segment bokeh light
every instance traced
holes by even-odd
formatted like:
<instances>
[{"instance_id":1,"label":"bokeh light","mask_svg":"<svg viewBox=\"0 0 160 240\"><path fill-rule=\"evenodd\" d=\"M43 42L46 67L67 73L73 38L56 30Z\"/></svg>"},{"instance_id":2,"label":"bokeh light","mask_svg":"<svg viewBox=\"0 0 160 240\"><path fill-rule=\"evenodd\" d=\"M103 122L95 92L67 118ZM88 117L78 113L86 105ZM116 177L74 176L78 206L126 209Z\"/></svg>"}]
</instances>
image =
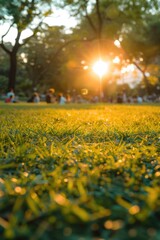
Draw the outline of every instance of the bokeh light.
<instances>
[{"instance_id":1,"label":"bokeh light","mask_svg":"<svg viewBox=\"0 0 160 240\"><path fill-rule=\"evenodd\" d=\"M118 47L119 49L121 46L121 44L119 40L115 40L114 43L114 45Z\"/></svg>"}]
</instances>

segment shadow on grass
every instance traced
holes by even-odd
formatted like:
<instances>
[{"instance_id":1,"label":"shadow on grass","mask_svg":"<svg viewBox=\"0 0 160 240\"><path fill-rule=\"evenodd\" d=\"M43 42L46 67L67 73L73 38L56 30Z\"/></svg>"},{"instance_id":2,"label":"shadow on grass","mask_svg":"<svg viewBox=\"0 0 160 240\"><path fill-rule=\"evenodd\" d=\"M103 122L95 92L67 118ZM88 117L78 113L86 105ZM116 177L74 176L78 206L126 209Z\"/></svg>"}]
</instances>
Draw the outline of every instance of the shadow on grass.
<instances>
[{"instance_id":1,"label":"shadow on grass","mask_svg":"<svg viewBox=\"0 0 160 240\"><path fill-rule=\"evenodd\" d=\"M38 103L30 103L22 102L10 104L7 104L1 101L0 104L0 109L18 109L22 110L37 109L70 109L68 110L77 109L104 109L107 107L126 107L131 107L136 106L134 107L149 106L155 106L159 107L160 105L159 103L152 103L148 104L144 103L140 105L138 104L120 104L102 103L96 103L98 104L90 103L73 103L62 105L60 105L56 103L52 104L48 104L44 102Z\"/></svg>"}]
</instances>

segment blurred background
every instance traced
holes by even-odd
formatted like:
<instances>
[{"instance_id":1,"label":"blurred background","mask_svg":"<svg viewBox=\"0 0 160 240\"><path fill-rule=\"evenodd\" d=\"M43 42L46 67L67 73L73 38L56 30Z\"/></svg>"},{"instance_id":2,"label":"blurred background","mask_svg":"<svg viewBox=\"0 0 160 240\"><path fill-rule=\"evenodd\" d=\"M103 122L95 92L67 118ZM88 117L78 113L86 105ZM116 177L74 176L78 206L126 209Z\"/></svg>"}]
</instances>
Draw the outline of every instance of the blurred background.
<instances>
[{"instance_id":1,"label":"blurred background","mask_svg":"<svg viewBox=\"0 0 160 240\"><path fill-rule=\"evenodd\" d=\"M142 98L147 101L159 101L160 89L160 0L154 0L151 1L147 0L83 0L79 1L73 0L11 0L13 1L0 0L0 94L2 99L8 90L13 88L17 96L23 99L28 98L33 91L39 92L43 96L49 88L55 89L55 92L63 92L64 94L80 96L87 100L91 100L96 101L96 95L100 101L110 102L118 101L118 97L125 98L127 95L127 101L132 101L131 99L138 97ZM98 60L107 64L100 66L96 72L94 67ZM107 66L105 71L102 70Z\"/></svg>"}]
</instances>

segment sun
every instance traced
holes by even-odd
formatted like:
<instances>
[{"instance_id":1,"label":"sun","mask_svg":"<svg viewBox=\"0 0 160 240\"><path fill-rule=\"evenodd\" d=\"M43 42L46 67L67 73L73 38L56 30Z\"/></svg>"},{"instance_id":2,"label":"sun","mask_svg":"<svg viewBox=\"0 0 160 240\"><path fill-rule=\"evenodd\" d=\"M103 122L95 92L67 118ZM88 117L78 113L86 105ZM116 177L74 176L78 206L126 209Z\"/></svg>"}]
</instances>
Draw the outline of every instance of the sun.
<instances>
[{"instance_id":1,"label":"sun","mask_svg":"<svg viewBox=\"0 0 160 240\"><path fill-rule=\"evenodd\" d=\"M108 67L108 63L103 61L104 60L99 59L98 61L93 64L92 68L95 73L101 78L103 77L103 75L107 73L109 65Z\"/></svg>"}]
</instances>

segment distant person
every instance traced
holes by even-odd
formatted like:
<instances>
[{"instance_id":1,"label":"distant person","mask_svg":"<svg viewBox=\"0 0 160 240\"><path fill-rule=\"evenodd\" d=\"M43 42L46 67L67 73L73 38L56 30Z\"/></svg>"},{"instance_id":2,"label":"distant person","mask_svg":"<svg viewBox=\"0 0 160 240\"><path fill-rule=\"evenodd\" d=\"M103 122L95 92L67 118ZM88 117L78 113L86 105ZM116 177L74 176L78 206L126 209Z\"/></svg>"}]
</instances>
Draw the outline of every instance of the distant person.
<instances>
[{"instance_id":1,"label":"distant person","mask_svg":"<svg viewBox=\"0 0 160 240\"><path fill-rule=\"evenodd\" d=\"M137 96L137 103L141 104L143 101L142 97L141 96Z\"/></svg>"},{"instance_id":2,"label":"distant person","mask_svg":"<svg viewBox=\"0 0 160 240\"><path fill-rule=\"evenodd\" d=\"M71 98L70 94L67 94L66 97L66 103L71 103Z\"/></svg>"},{"instance_id":3,"label":"distant person","mask_svg":"<svg viewBox=\"0 0 160 240\"><path fill-rule=\"evenodd\" d=\"M40 102L40 98L38 93L36 92L34 92L31 97L30 100L29 98L27 102L32 103L39 103Z\"/></svg>"},{"instance_id":4,"label":"distant person","mask_svg":"<svg viewBox=\"0 0 160 240\"><path fill-rule=\"evenodd\" d=\"M127 103L127 95L125 91L123 91L122 100L123 103Z\"/></svg>"},{"instance_id":5,"label":"distant person","mask_svg":"<svg viewBox=\"0 0 160 240\"><path fill-rule=\"evenodd\" d=\"M123 98L121 93L118 93L117 96L117 103L122 103L123 102Z\"/></svg>"},{"instance_id":6,"label":"distant person","mask_svg":"<svg viewBox=\"0 0 160 240\"><path fill-rule=\"evenodd\" d=\"M94 103L98 103L99 101L99 97L96 95L92 97L91 102Z\"/></svg>"},{"instance_id":7,"label":"distant person","mask_svg":"<svg viewBox=\"0 0 160 240\"><path fill-rule=\"evenodd\" d=\"M39 103L40 102L40 98L38 93L37 92L34 92L33 96L34 94L33 102L35 103Z\"/></svg>"},{"instance_id":8,"label":"distant person","mask_svg":"<svg viewBox=\"0 0 160 240\"><path fill-rule=\"evenodd\" d=\"M11 90L7 93L5 101L7 103L15 103L16 102L15 98L15 94L13 89L9 89Z\"/></svg>"},{"instance_id":9,"label":"distant person","mask_svg":"<svg viewBox=\"0 0 160 240\"><path fill-rule=\"evenodd\" d=\"M63 93L59 93L58 97L58 101L60 105L64 105L67 101L65 97L64 98Z\"/></svg>"},{"instance_id":10,"label":"distant person","mask_svg":"<svg viewBox=\"0 0 160 240\"><path fill-rule=\"evenodd\" d=\"M12 90L11 88L7 94L7 97L10 98L12 96L14 99L15 95L13 88Z\"/></svg>"},{"instance_id":11,"label":"distant person","mask_svg":"<svg viewBox=\"0 0 160 240\"><path fill-rule=\"evenodd\" d=\"M133 103L137 103L137 94L134 94L133 97Z\"/></svg>"},{"instance_id":12,"label":"distant person","mask_svg":"<svg viewBox=\"0 0 160 240\"><path fill-rule=\"evenodd\" d=\"M9 96L11 97L7 97L5 100L5 103L12 103L13 101L13 96Z\"/></svg>"},{"instance_id":13,"label":"distant person","mask_svg":"<svg viewBox=\"0 0 160 240\"><path fill-rule=\"evenodd\" d=\"M56 100L56 98L54 94L55 92L54 88L50 88L47 93L46 96L46 102L49 103L54 103Z\"/></svg>"},{"instance_id":14,"label":"distant person","mask_svg":"<svg viewBox=\"0 0 160 240\"><path fill-rule=\"evenodd\" d=\"M134 100L132 96L129 96L128 101L130 103L134 103Z\"/></svg>"}]
</instances>

